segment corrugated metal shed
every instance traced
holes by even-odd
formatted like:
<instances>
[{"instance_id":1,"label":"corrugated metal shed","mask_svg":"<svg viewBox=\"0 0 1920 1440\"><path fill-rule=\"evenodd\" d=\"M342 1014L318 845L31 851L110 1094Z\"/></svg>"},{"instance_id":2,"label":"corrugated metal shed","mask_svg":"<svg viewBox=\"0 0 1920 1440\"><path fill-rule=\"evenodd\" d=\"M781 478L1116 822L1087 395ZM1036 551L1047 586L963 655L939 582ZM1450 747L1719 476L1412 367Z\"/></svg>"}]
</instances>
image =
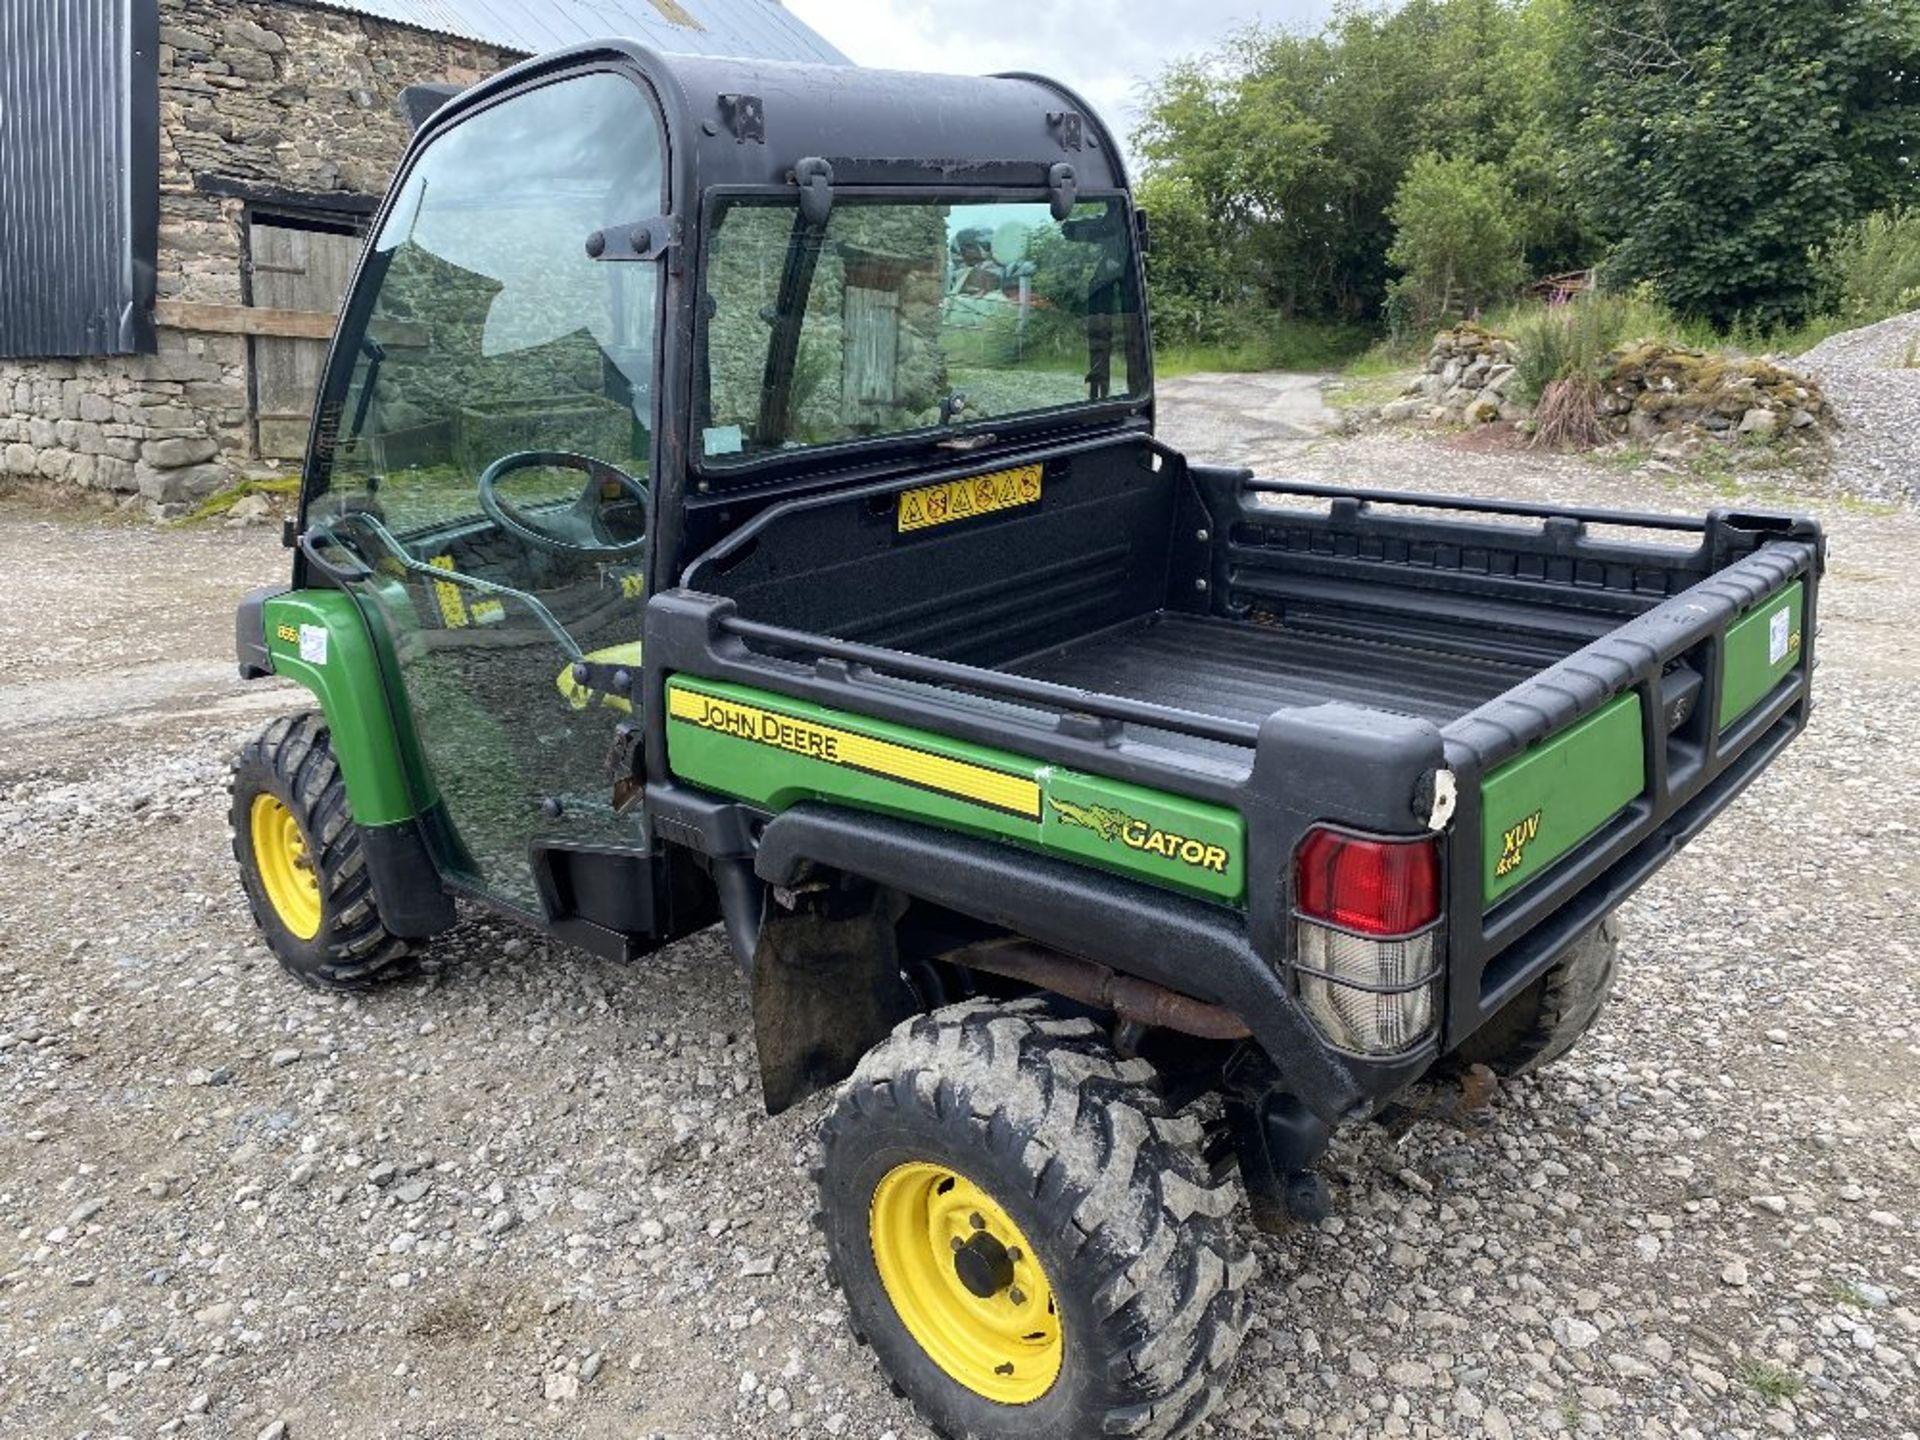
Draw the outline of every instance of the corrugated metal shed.
<instances>
[{"instance_id":1,"label":"corrugated metal shed","mask_svg":"<svg viewBox=\"0 0 1920 1440\"><path fill-rule=\"evenodd\" d=\"M0 357L15 358L137 353L153 349L152 308L158 220L157 0L59 0L55 3L0 3Z\"/></svg>"},{"instance_id":2,"label":"corrugated metal shed","mask_svg":"<svg viewBox=\"0 0 1920 1440\"><path fill-rule=\"evenodd\" d=\"M532 55L588 40L628 37L665 52L741 56L820 63L850 64L847 57L774 0L295 0L300 3L366 15L438 33L481 41Z\"/></svg>"}]
</instances>

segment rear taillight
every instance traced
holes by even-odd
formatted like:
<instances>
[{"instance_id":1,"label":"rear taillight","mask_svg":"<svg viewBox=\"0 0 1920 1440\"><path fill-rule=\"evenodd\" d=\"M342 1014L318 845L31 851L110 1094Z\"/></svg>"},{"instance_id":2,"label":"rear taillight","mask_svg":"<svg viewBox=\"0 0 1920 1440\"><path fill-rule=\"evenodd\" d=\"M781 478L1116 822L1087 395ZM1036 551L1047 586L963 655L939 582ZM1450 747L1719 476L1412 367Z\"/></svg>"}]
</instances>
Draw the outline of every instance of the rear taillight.
<instances>
[{"instance_id":1,"label":"rear taillight","mask_svg":"<svg viewBox=\"0 0 1920 1440\"><path fill-rule=\"evenodd\" d=\"M1340 1048L1367 1055L1391 1055L1410 1050L1429 1037L1438 1026L1442 961L1440 920L1442 887L1438 837L1403 840L1357 836L1323 828L1310 831L1295 854L1295 979L1304 1006L1328 1040Z\"/></svg>"}]
</instances>

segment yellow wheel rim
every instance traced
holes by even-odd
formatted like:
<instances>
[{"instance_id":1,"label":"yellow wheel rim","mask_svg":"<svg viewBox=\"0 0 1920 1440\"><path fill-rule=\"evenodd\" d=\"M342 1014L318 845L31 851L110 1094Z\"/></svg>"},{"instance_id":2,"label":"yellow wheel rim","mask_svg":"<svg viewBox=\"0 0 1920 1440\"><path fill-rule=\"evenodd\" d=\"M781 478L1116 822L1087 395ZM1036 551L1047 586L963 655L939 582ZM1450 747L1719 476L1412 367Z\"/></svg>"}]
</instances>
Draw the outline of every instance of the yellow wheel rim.
<instances>
[{"instance_id":1,"label":"yellow wheel rim","mask_svg":"<svg viewBox=\"0 0 1920 1440\"><path fill-rule=\"evenodd\" d=\"M1049 1281L1023 1234L1003 1208L984 1190L951 1167L915 1161L895 1167L875 1186L870 1209L870 1237L878 1275L911 1338L956 1382L989 1400L1013 1406L1036 1401L1051 1388L1061 1369L1064 1334Z\"/></svg>"},{"instance_id":2,"label":"yellow wheel rim","mask_svg":"<svg viewBox=\"0 0 1920 1440\"><path fill-rule=\"evenodd\" d=\"M255 866L266 895L284 926L298 939L310 940L320 931L322 903L318 878L303 831L289 807L273 794L261 793L254 798L250 812L251 843Z\"/></svg>"}]
</instances>

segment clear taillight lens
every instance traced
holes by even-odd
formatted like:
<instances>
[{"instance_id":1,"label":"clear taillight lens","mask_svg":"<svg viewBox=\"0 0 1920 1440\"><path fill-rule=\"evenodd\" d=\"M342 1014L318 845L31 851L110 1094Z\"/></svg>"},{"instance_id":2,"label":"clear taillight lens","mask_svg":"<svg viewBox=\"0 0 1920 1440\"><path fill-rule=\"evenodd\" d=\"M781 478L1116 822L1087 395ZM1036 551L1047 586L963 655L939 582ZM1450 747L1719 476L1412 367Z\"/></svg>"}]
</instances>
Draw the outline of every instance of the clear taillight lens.
<instances>
[{"instance_id":1,"label":"clear taillight lens","mask_svg":"<svg viewBox=\"0 0 1920 1440\"><path fill-rule=\"evenodd\" d=\"M1369 1055L1392 1055L1411 1049L1429 1036L1438 1022L1439 984L1436 930L1395 941L1369 940L1299 920L1296 931L1296 976L1298 992L1311 1018L1331 1043L1346 1050Z\"/></svg>"},{"instance_id":2,"label":"clear taillight lens","mask_svg":"<svg viewBox=\"0 0 1920 1440\"><path fill-rule=\"evenodd\" d=\"M1304 1007L1330 1043L1350 1052L1379 1056L1399 1054L1418 1046L1434 1032L1440 1019L1442 967L1440 862L1437 836L1405 841L1352 836L1319 828L1308 834L1296 856L1295 983Z\"/></svg>"}]
</instances>

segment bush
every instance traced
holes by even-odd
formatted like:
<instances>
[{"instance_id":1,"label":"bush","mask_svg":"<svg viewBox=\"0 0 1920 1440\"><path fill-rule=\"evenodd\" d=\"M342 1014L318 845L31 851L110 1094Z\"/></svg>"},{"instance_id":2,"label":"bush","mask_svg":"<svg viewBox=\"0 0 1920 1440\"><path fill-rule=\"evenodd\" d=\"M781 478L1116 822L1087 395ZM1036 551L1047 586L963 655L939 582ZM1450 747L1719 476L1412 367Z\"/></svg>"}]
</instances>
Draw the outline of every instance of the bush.
<instances>
[{"instance_id":1,"label":"bush","mask_svg":"<svg viewBox=\"0 0 1920 1440\"><path fill-rule=\"evenodd\" d=\"M1814 251L1813 258L1830 308L1850 324L1870 324L1908 310L1920 309L1920 210L1898 208L1876 213L1843 230L1831 243Z\"/></svg>"},{"instance_id":2,"label":"bush","mask_svg":"<svg viewBox=\"0 0 1920 1440\"><path fill-rule=\"evenodd\" d=\"M1388 215L1397 228L1386 258L1404 274L1390 288L1387 306L1390 323L1408 322L1423 327L1468 314L1514 293L1524 276L1519 239L1511 218L1516 205L1499 171L1490 165L1427 153L1414 159L1396 193Z\"/></svg>"},{"instance_id":3,"label":"bush","mask_svg":"<svg viewBox=\"0 0 1920 1440\"><path fill-rule=\"evenodd\" d=\"M1226 342L1244 288L1237 271L1230 234L1210 221L1202 198L1191 183L1179 176L1150 175L1138 188L1138 203L1150 216L1152 242L1145 260L1156 339L1179 345L1212 345Z\"/></svg>"},{"instance_id":4,"label":"bush","mask_svg":"<svg viewBox=\"0 0 1920 1440\"><path fill-rule=\"evenodd\" d=\"M1661 340L1678 342L1695 337L1643 288L1626 294L1592 293L1566 303L1516 311L1493 322L1510 334L1517 348L1514 398L1524 404L1537 403L1555 381L1569 379L1598 380L1606 369L1611 354L1623 344Z\"/></svg>"}]
</instances>

